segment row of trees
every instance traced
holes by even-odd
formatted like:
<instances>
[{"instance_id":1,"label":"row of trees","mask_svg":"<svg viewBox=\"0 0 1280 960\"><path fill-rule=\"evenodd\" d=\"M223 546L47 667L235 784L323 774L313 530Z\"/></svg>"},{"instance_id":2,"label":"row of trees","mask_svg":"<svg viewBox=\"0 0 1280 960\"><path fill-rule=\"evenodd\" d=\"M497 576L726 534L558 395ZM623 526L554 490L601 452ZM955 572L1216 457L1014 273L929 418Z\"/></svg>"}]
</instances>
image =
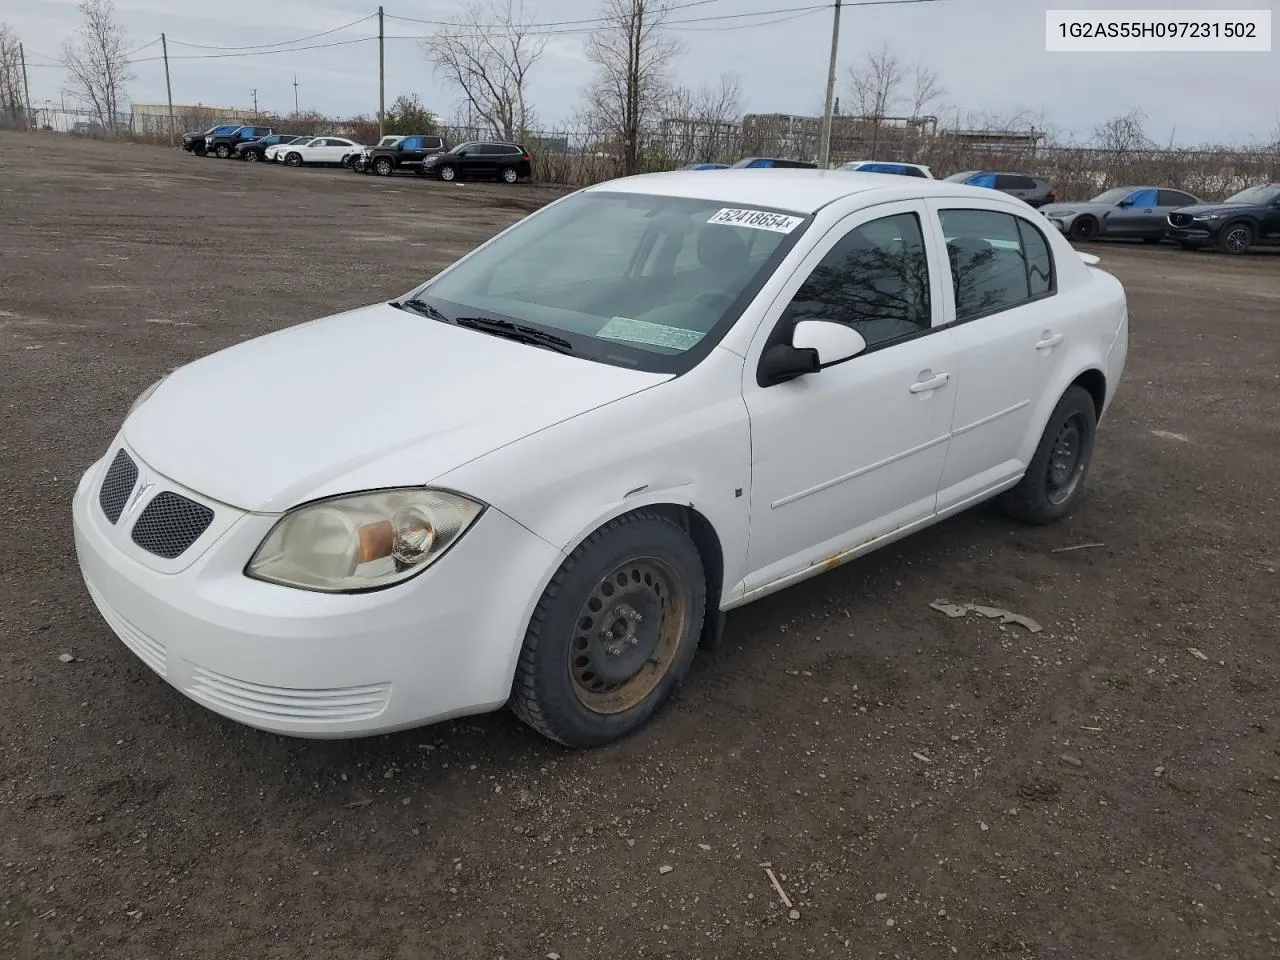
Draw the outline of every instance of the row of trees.
<instances>
[{"instance_id":1,"label":"row of trees","mask_svg":"<svg viewBox=\"0 0 1280 960\"><path fill-rule=\"evenodd\" d=\"M25 87L23 75L19 41L12 29L6 23L0 23L0 126L21 127L26 126Z\"/></svg>"}]
</instances>

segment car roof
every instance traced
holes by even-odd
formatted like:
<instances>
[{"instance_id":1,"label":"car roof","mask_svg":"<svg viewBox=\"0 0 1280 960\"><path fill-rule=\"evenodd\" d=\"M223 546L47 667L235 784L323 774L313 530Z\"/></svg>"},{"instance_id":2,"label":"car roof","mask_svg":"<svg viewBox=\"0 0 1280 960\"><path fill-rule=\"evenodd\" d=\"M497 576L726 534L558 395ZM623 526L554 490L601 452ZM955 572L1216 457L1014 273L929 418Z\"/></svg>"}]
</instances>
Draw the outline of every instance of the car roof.
<instances>
[{"instance_id":1,"label":"car roof","mask_svg":"<svg viewBox=\"0 0 1280 960\"><path fill-rule=\"evenodd\" d=\"M931 197L955 197L993 201L992 190L931 179L886 177L882 174L796 168L728 168L711 178L699 175L698 171L676 171L635 176L608 181L589 187L586 191L617 192L710 200L750 208L774 208L809 215L836 201L859 194L875 195L876 202L898 198Z\"/></svg>"}]
</instances>

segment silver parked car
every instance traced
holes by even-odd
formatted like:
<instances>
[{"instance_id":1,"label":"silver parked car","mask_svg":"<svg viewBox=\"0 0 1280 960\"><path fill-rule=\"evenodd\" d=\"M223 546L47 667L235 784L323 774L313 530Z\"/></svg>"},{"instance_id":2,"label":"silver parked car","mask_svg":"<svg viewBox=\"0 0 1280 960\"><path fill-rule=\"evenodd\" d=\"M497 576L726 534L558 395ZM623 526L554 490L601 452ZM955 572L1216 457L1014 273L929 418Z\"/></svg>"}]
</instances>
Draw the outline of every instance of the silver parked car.
<instances>
[{"instance_id":1,"label":"silver parked car","mask_svg":"<svg viewBox=\"0 0 1280 960\"><path fill-rule=\"evenodd\" d=\"M1076 203L1055 203L1041 207L1041 212L1061 231L1075 241L1089 241L1100 237L1141 239L1154 244L1162 239L1168 226L1166 217L1177 208L1199 204L1199 199L1183 191L1147 186L1127 186L1109 189L1087 201Z\"/></svg>"}]
</instances>

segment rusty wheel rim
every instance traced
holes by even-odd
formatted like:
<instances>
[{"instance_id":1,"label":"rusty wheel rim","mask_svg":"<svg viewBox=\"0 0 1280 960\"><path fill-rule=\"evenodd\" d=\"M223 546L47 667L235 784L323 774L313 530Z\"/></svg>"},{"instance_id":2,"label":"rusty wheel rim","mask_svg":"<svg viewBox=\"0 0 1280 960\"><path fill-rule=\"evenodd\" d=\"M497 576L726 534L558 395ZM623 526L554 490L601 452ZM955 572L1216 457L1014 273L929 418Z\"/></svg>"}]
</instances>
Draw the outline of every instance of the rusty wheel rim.
<instances>
[{"instance_id":1,"label":"rusty wheel rim","mask_svg":"<svg viewBox=\"0 0 1280 960\"><path fill-rule=\"evenodd\" d=\"M568 656L568 668L573 690L582 706L598 714L617 714L637 706L658 686L675 659L685 632L688 604L675 572L666 562L650 556L626 561L598 581L578 612Z\"/></svg>"}]
</instances>

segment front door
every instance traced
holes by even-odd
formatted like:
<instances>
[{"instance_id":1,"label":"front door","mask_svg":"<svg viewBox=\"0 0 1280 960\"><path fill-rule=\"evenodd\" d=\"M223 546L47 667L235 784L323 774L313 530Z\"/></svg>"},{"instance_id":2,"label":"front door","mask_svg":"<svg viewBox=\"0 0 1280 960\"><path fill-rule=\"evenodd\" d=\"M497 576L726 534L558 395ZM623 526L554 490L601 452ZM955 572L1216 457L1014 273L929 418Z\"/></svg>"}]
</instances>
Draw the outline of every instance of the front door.
<instances>
[{"instance_id":1,"label":"front door","mask_svg":"<svg viewBox=\"0 0 1280 960\"><path fill-rule=\"evenodd\" d=\"M1156 213L1158 192L1155 188L1145 188L1132 193L1119 204L1112 207L1103 217L1103 232L1125 237L1141 237L1150 235L1155 221L1160 216Z\"/></svg>"},{"instance_id":2,"label":"front door","mask_svg":"<svg viewBox=\"0 0 1280 960\"><path fill-rule=\"evenodd\" d=\"M746 583L747 591L844 559L840 555L931 517L947 452L954 395L954 350L951 332L935 329L943 316L936 232L925 228L923 203L901 202L877 206L850 216L829 231L811 252L778 297L757 334L744 369L744 399L750 416L752 440L751 524ZM806 319L826 319L848 324L862 334L868 348L856 357L788 382L762 387L757 378L759 356L768 343L788 340L794 323Z\"/></svg>"},{"instance_id":3,"label":"front door","mask_svg":"<svg viewBox=\"0 0 1280 960\"><path fill-rule=\"evenodd\" d=\"M938 496L938 512L959 507L1026 471L1026 439L1037 426L1032 423L1034 400L1042 394L1045 383L1054 382L1074 331L1068 306L1055 294L1052 256L1045 235L1029 217L978 208L964 200L932 201L948 252L948 269L951 279L946 308L955 339L958 371L950 448Z\"/></svg>"}]
</instances>

